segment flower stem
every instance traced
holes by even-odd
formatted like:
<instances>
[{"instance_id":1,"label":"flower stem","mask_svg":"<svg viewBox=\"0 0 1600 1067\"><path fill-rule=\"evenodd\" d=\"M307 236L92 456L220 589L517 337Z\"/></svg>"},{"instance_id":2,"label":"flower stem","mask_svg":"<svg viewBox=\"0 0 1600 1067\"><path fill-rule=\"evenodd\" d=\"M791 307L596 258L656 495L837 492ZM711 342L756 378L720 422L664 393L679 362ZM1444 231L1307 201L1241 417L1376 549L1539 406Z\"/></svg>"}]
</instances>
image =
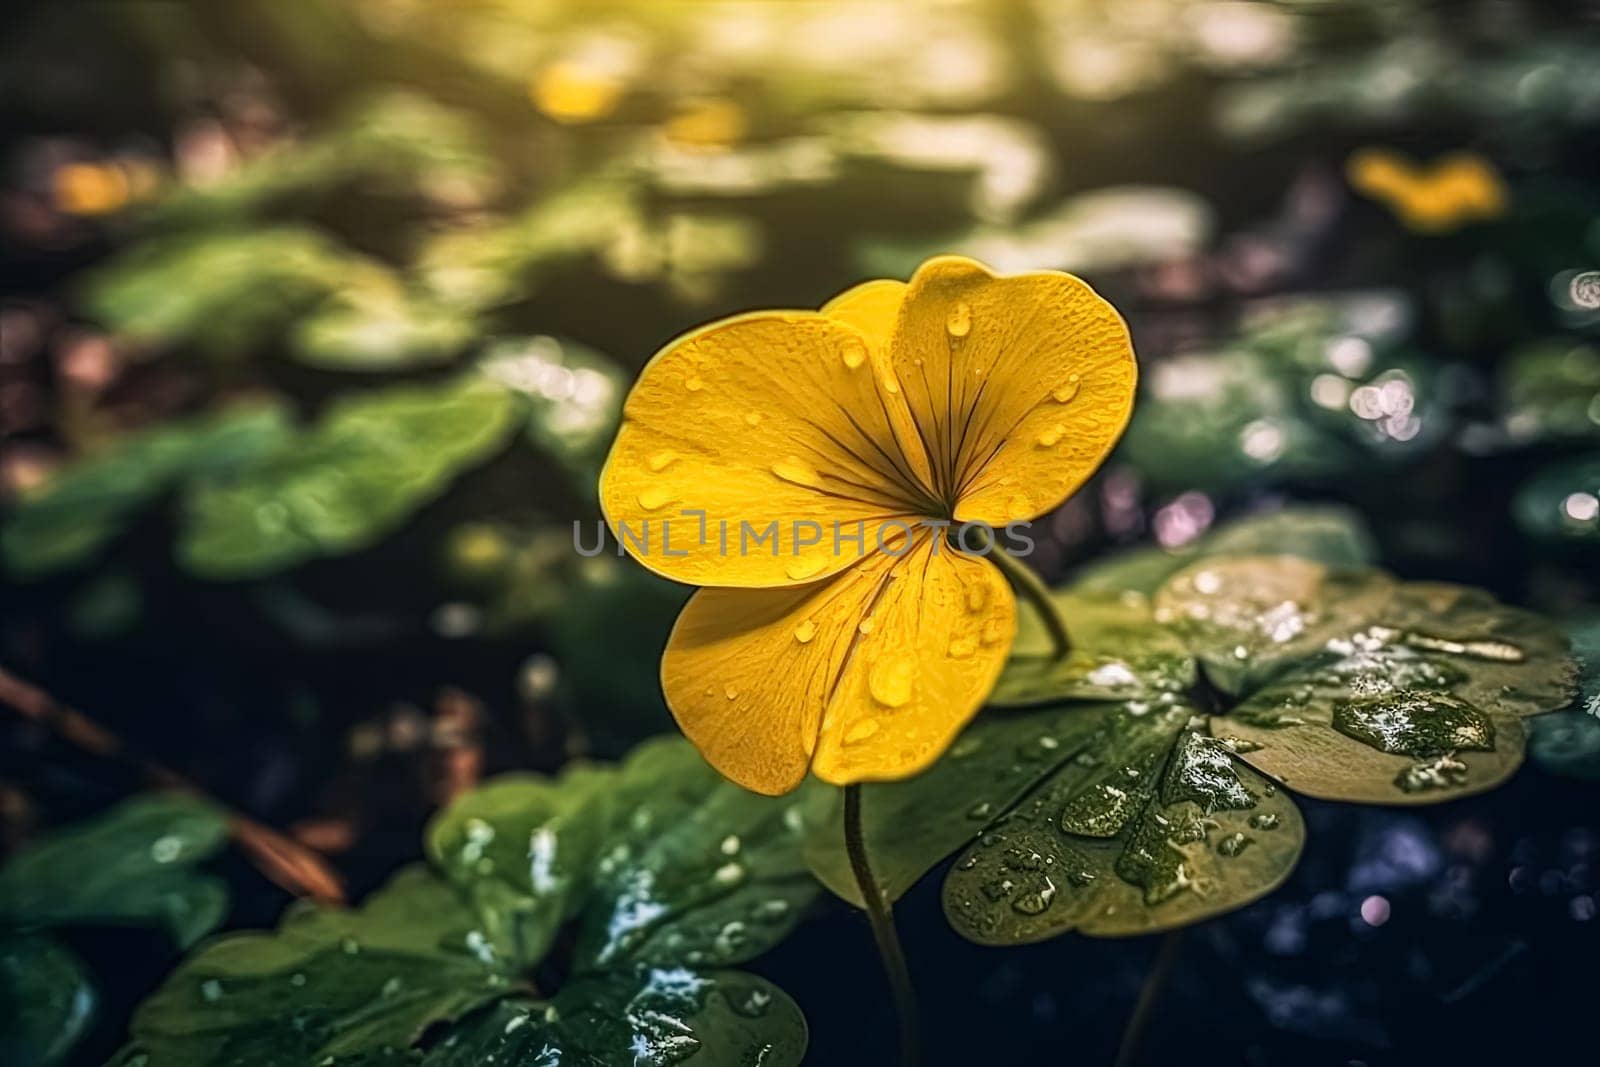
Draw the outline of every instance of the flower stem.
<instances>
[{"instance_id":1,"label":"flower stem","mask_svg":"<svg viewBox=\"0 0 1600 1067\"><path fill-rule=\"evenodd\" d=\"M891 909L870 868L862 831L860 788L858 784L844 785L844 831L846 848L852 869L889 983L898 1020L902 1067L915 1067L920 1061L917 1009L914 989L893 921Z\"/></svg>"},{"instance_id":2,"label":"flower stem","mask_svg":"<svg viewBox=\"0 0 1600 1067\"><path fill-rule=\"evenodd\" d=\"M1071 642L1065 622L1048 588L1038 574L1018 559L1009 555L991 540L991 549L988 556L1006 576L1017 591L1029 602L1044 624L1052 640L1054 658L1063 658L1071 651Z\"/></svg>"},{"instance_id":3,"label":"flower stem","mask_svg":"<svg viewBox=\"0 0 1600 1067\"><path fill-rule=\"evenodd\" d=\"M1163 938L1156 958L1141 989L1134 1009L1125 1027L1115 1062L1115 1067L1131 1067L1137 1060L1145 1029L1153 1009L1177 961L1182 940L1182 927L1168 932Z\"/></svg>"}]
</instances>

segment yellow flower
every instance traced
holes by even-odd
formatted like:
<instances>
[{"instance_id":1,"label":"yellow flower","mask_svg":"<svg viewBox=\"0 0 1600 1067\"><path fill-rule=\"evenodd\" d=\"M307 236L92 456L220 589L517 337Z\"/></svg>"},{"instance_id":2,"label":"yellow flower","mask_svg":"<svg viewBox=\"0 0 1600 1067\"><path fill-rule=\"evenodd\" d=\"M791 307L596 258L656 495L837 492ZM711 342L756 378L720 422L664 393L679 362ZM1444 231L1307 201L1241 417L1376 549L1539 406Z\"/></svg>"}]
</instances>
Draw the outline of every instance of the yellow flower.
<instances>
[{"instance_id":1,"label":"yellow flower","mask_svg":"<svg viewBox=\"0 0 1600 1067\"><path fill-rule=\"evenodd\" d=\"M563 124L581 124L605 118L615 110L623 95L626 87L623 81L611 72L571 61L562 61L547 66L536 75L529 86L530 98L543 113Z\"/></svg>"},{"instance_id":2,"label":"yellow flower","mask_svg":"<svg viewBox=\"0 0 1600 1067\"><path fill-rule=\"evenodd\" d=\"M1419 167L1408 158L1386 149L1372 148L1354 153L1347 164L1347 174L1352 187L1389 207L1407 227L1418 232L1439 233L1455 230L1470 222L1494 218L1504 214L1509 196L1500 176L1490 161L1474 154L1462 152L1442 156L1429 167Z\"/></svg>"},{"instance_id":3,"label":"yellow flower","mask_svg":"<svg viewBox=\"0 0 1600 1067\"><path fill-rule=\"evenodd\" d=\"M600 483L602 507L619 541L647 567L671 579L702 586L681 614L664 653L661 676L667 702L685 734L723 775L754 791L777 795L797 786L808 770L835 784L909 777L935 760L986 699L1005 661L1015 632L1015 599L1000 570L982 556L976 531L960 552L945 537L968 521L998 527L1051 512L1087 479L1116 442L1130 415L1137 370L1126 326L1114 308L1076 277L1051 271L1002 278L964 257L939 257L922 264L910 282L875 280L848 290L817 311L757 311L713 323L672 341L650 361L632 390Z\"/></svg>"}]
</instances>

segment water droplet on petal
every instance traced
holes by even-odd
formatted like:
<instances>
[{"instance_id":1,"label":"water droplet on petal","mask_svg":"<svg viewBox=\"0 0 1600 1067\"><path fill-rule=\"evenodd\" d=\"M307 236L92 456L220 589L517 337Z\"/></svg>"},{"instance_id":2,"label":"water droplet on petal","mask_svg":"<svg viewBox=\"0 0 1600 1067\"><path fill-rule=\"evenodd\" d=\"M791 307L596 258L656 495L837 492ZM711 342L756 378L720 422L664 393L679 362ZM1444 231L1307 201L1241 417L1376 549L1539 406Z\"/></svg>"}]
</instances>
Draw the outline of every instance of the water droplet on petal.
<instances>
[{"instance_id":1,"label":"water droplet on petal","mask_svg":"<svg viewBox=\"0 0 1600 1067\"><path fill-rule=\"evenodd\" d=\"M817 488L822 482L815 468L801 459L792 456L772 464L771 469L774 475L786 481L806 487Z\"/></svg>"},{"instance_id":2,"label":"water droplet on petal","mask_svg":"<svg viewBox=\"0 0 1600 1067\"><path fill-rule=\"evenodd\" d=\"M841 350L841 357L845 366L850 369L855 369L859 367L866 361L868 354L865 344L860 340L852 338L845 341Z\"/></svg>"},{"instance_id":3,"label":"water droplet on petal","mask_svg":"<svg viewBox=\"0 0 1600 1067\"><path fill-rule=\"evenodd\" d=\"M673 496L671 490L661 487L652 487L639 493L637 499L638 503L643 509L652 511L661 509L671 503Z\"/></svg>"},{"instance_id":4,"label":"water droplet on petal","mask_svg":"<svg viewBox=\"0 0 1600 1067\"><path fill-rule=\"evenodd\" d=\"M952 338L961 338L969 334L972 326L972 312L970 306L964 302L957 302L949 311L946 321L946 330Z\"/></svg>"},{"instance_id":5,"label":"water droplet on petal","mask_svg":"<svg viewBox=\"0 0 1600 1067\"><path fill-rule=\"evenodd\" d=\"M873 618L869 617L862 620L858 625L858 631L863 635L868 635L873 632L875 626L875 622Z\"/></svg>"},{"instance_id":6,"label":"water droplet on petal","mask_svg":"<svg viewBox=\"0 0 1600 1067\"><path fill-rule=\"evenodd\" d=\"M692 392L701 390L704 386L704 381L699 375L689 375L685 381L685 388Z\"/></svg>"},{"instance_id":7,"label":"water droplet on petal","mask_svg":"<svg viewBox=\"0 0 1600 1067\"><path fill-rule=\"evenodd\" d=\"M725 697L730 701L736 700L739 694L738 688L732 684L728 684L724 690Z\"/></svg>"},{"instance_id":8,"label":"water droplet on petal","mask_svg":"<svg viewBox=\"0 0 1600 1067\"><path fill-rule=\"evenodd\" d=\"M883 391L891 395L898 394L900 390L898 382L892 374L886 374L879 380Z\"/></svg>"},{"instance_id":9,"label":"water droplet on petal","mask_svg":"<svg viewBox=\"0 0 1600 1067\"><path fill-rule=\"evenodd\" d=\"M866 719L854 723L847 731L844 737L844 744L856 744L874 735L879 730L879 723L874 719Z\"/></svg>"},{"instance_id":10,"label":"water droplet on petal","mask_svg":"<svg viewBox=\"0 0 1600 1067\"><path fill-rule=\"evenodd\" d=\"M869 676L869 691L875 700L887 707L893 708L902 706L910 700L914 683L915 662L908 658L891 656L879 659L874 665Z\"/></svg>"},{"instance_id":11,"label":"water droplet on petal","mask_svg":"<svg viewBox=\"0 0 1600 1067\"><path fill-rule=\"evenodd\" d=\"M801 622L794 632L794 636L796 641L802 644L808 643L815 637L817 630L816 624L812 620L808 619Z\"/></svg>"},{"instance_id":12,"label":"water droplet on petal","mask_svg":"<svg viewBox=\"0 0 1600 1067\"><path fill-rule=\"evenodd\" d=\"M1052 391L1051 396L1056 402L1065 404L1070 402L1077 396L1080 389L1080 377L1077 373L1069 377L1067 381Z\"/></svg>"},{"instance_id":13,"label":"water droplet on petal","mask_svg":"<svg viewBox=\"0 0 1600 1067\"><path fill-rule=\"evenodd\" d=\"M679 454L669 451L662 451L652 455L647 459L647 464L650 471L659 473L678 460Z\"/></svg>"},{"instance_id":14,"label":"water droplet on petal","mask_svg":"<svg viewBox=\"0 0 1600 1067\"><path fill-rule=\"evenodd\" d=\"M972 636L964 636L953 639L948 647L948 656L959 659L969 657L974 654L977 648L977 642Z\"/></svg>"},{"instance_id":15,"label":"water droplet on petal","mask_svg":"<svg viewBox=\"0 0 1600 1067\"><path fill-rule=\"evenodd\" d=\"M745 419L746 424L751 427L756 427L761 423L762 419L761 413L756 411L752 411L746 414Z\"/></svg>"},{"instance_id":16,"label":"water droplet on petal","mask_svg":"<svg viewBox=\"0 0 1600 1067\"><path fill-rule=\"evenodd\" d=\"M1039 434L1036 441L1039 447L1053 447L1061 441L1066 432L1065 427L1057 423Z\"/></svg>"}]
</instances>

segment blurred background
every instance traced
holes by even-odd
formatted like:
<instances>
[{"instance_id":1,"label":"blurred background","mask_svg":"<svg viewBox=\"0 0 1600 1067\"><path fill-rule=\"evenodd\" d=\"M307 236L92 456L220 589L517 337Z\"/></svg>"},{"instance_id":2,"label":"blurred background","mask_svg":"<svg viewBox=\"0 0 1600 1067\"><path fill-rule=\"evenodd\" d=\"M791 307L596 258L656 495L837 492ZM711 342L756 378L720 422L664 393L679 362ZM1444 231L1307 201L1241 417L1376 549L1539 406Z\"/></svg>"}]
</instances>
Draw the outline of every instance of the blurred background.
<instances>
[{"instance_id":1,"label":"blurred background","mask_svg":"<svg viewBox=\"0 0 1600 1067\"><path fill-rule=\"evenodd\" d=\"M655 683L658 651L685 592L610 554L583 560L571 550L574 520L593 538L596 476L631 378L661 343L698 323L752 307L811 307L867 277L905 277L926 254L961 251L1002 270L1061 268L1083 275L1128 316L1143 369L1135 423L1102 474L1051 517L1035 563L1053 580L1119 545L1184 546L1224 519L1304 501L1343 504L1363 516L1390 570L1486 586L1503 598L1590 626L1600 570L1600 7L1592 2L1360 0L705 0L78 0L13 4L0 54L0 704L0 828L4 845L104 808L161 765L327 856L359 895L413 856L427 814L489 773L619 753L670 724ZM1193 931L1144 1041L1149 1062L1344 1064L1479 1062L1579 1040L1592 1010L1600 892L1600 720L1578 714L1535 736L1531 764L1501 792L1407 814L1305 802L1312 843L1291 883L1256 906ZM932 878L900 910L940 1063L1108 1062L1155 945L1070 939L1003 953L963 944L943 927ZM882 1062L877 969L857 918L841 906L762 962L808 1013L815 1063ZM171 967L173 949L148 932L95 930L72 943L99 977L101 1012L73 1062L98 1063L117 1046L128 1011ZM239 859L223 859L235 926L269 924L289 898ZM47 728L61 705L81 711L100 733Z\"/></svg>"}]
</instances>

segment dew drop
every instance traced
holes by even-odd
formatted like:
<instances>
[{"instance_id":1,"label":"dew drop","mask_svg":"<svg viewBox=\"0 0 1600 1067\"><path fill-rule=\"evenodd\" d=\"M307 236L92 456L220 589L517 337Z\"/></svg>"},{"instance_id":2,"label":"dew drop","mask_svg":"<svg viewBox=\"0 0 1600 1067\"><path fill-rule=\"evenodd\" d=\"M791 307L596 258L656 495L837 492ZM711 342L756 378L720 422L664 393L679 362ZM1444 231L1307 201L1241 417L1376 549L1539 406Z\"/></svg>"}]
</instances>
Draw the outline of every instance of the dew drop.
<instances>
[{"instance_id":1,"label":"dew drop","mask_svg":"<svg viewBox=\"0 0 1600 1067\"><path fill-rule=\"evenodd\" d=\"M1221 839L1216 846L1218 853L1228 857L1234 857L1239 855L1248 847L1252 840L1242 832L1235 832Z\"/></svg>"},{"instance_id":2,"label":"dew drop","mask_svg":"<svg viewBox=\"0 0 1600 1067\"><path fill-rule=\"evenodd\" d=\"M647 464L650 471L658 473L664 470L678 460L678 454L670 451L662 451L652 455L647 459Z\"/></svg>"},{"instance_id":3,"label":"dew drop","mask_svg":"<svg viewBox=\"0 0 1600 1067\"><path fill-rule=\"evenodd\" d=\"M1276 813L1268 812L1262 812L1251 816L1250 825L1254 828L1260 830L1269 830L1276 829L1279 824L1279 817Z\"/></svg>"},{"instance_id":4,"label":"dew drop","mask_svg":"<svg viewBox=\"0 0 1600 1067\"><path fill-rule=\"evenodd\" d=\"M891 374L886 374L879 380L883 391L891 395L898 394L900 390L898 382Z\"/></svg>"},{"instance_id":5,"label":"dew drop","mask_svg":"<svg viewBox=\"0 0 1600 1067\"><path fill-rule=\"evenodd\" d=\"M865 345L862 341L853 338L845 341L841 350L841 357L845 366L850 369L857 369L866 361L868 353Z\"/></svg>"},{"instance_id":6,"label":"dew drop","mask_svg":"<svg viewBox=\"0 0 1600 1067\"><path fill-rule=\"evenodd\" d=\"M1014 897L1011 903L1013 910L1024 915L1040 915L1049 908L1057 892L1054 882L1047 877L1041 877L1042 884L1037 888L1028 889Z\"/></svg>"},{"instance_id":7,"label":"dew drop","mask_svg":"<svg viewBox=\"0 0 1600 1067\"><path fill-rule=\"evenodd\" d=\"M771 465L772 473L781 479L802 486L814 488L821 484L821 479L814 467L799 458L790 456Z\"/></svg>"},{"instance_id":8,"label":"dew drop","mask_svg":"<svg viewBox=\"0 0 1600 1067\"><path fill-rule=\"evenodd\" d=\"M946 330L952 338L961 338L969 335L972 325L972 312L970 306L964 302L957 302L949 311L946 321Z\"/></svg>"},{"instance_id":9,"label":"dew drop","mask_svg":"<svg viewBox=\"0 0 1600 1067\"><path fill-rule=\"evenodd\" d=\"M801 622L794 632L794 637L796 641L802 644L808 643L816 636L817 628L813 620L808 619Z\"/></svg>"},{"instance_id":10,"label":"dew drop","mask_svg":"<svg viewBox=\"0 0 1600 1067\"><path fill-rule=\"evenodd\" d=\"M685 379L685 388L691 392L695 392L703 389L704 385L703 379L697 375L691 375Z\"/></svg>"},{"instance_id":11,"label":"dew drop","mask_svg":"<svg viewBox=\"0 0 1600 1067\"><path fill-rule=\"evenodd\" d=\"M863 741L874 735L879 730L879 722L874 719L865 719L855 723L849 728L844 737L845 744L855 744Z\"/></svg>"},{"instance_id":12,"label":"dew drop","mask_svg":"<svg viewBox=\"0 0 1600 1067\"><path fill-rule=\"evenodd\" d=\"M745 421L748 426L753 427L759 426L762 420L762 414L756 411L751 411L745 415Z\"/></svg>"},{"instance_id":13,"label":"dew drop","mask_svg":"<svg viewBox=\"0 0 1600 1067\"><path fill-rule=\"evenodd\" d=\"M1051 396L1058 403L1069 403L1078 395L1080 388L1080 375L1072 374L1067 381L1052 391Z\"/></svg>"},{"instance_id":14,"label":"dew drop","mask_svg":"<svg viewBox=\"0 0 1600 1067\"><path fill-rule=\"evenodd\" d=\"M973 805L966 813L968 818L976 820L988 819L993 813L993 805L986 801Z\"/></svg>"},{"instance_id":15,"label":"dew drop","mask_svg":"<svg viewBox=\"0 0 1600 1067\"><path fill-rule=\"evenodd\" d=\"M1052 447L1059 443L1065 435L1066 431L1064 426L1056 424L1039 434L1036 440L1039 447Z\"/></svg>"},{"instance_id":16,"label":"dew drop","mask_svg":"<svg viewBox=\"0 0 1600 1067\"><path fill-rule=\"evenodd\" d=\"M739 694L738 688L734 684L729 684L724 689L724 694L727 700L731 701L736 700Z\"/></svg>"},{"instance_id":17,"label":"dew drop","mask_svg":"<svg viewBox=\"0 0 1600 1067\"><path fill-rule=\"evenodd\" d=\"M871 634L875 627L875 621L871 616L862 620L858 625L858 632L864 636Z\"/></svg>"},{"instance_id":18,"label":"dew drop","mask_svg":"<svg viewBox=\"0 0 1600 1067\"><path fill-rule=\"evenodd\" d=\"M902 706L909 701L913 690L915 663L908 658L883 657L874 664L869 677L869 690L874 700L887 707L894 708Z\"/></svg>"},{"instance_id":19,"label":"dew drop","mask_svg":"<svg viewBox=\"0 0 1600 1067\"><path fill-rule=\"evenodd\" d=\"M963 636L952 640L948 647L948 655L952 658L960 659L967 658L973 655L977 648L977 641L970 636Z\"/></svg>"},{"instance_id":20,"label":"dew drop","mask_svg":"<svg viewBox=\"0 0 1600 1067\"><path fill-rule=\"evenodd\" d=\"M639 506L648 511L658 510L668 505L672 501L673 497L671 490L661 487L652 487L639 493L637 499Z\"/></svg>"}]
</instances>

